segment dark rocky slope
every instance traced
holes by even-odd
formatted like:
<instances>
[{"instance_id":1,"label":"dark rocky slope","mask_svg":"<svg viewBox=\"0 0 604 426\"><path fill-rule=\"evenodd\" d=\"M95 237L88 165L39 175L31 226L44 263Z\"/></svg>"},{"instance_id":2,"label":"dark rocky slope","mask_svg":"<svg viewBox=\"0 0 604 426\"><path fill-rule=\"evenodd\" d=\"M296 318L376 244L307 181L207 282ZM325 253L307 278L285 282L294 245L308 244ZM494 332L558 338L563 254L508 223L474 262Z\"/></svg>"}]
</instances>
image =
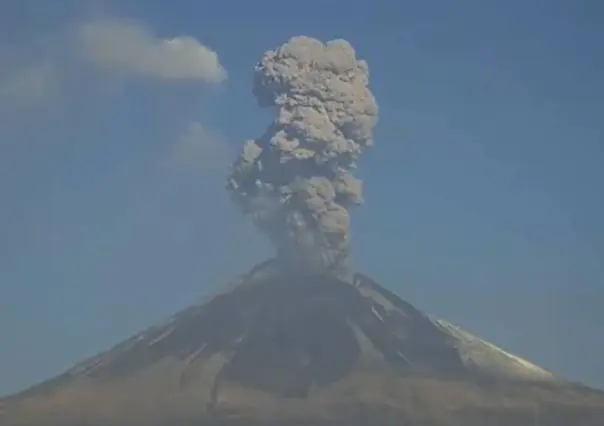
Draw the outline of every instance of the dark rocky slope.
<instances>
[{"instance_id":1,"label":"dark rocky slope","mask_svg":"<svg viewBox=\"0 0 604 426\"><path fill-rule=\"evenodd\" d=\"M483 425L604 426L604 393L562 380L552 373L508 353L444 321L432 319L359 273L352 284L327 276L286 276L270 261L235 282L205 302L181 312L164 323L135 336L103 354L82 363L54 379L0 401L0 426L56 426L323 425Z\"/></svg>"}]
</instances>

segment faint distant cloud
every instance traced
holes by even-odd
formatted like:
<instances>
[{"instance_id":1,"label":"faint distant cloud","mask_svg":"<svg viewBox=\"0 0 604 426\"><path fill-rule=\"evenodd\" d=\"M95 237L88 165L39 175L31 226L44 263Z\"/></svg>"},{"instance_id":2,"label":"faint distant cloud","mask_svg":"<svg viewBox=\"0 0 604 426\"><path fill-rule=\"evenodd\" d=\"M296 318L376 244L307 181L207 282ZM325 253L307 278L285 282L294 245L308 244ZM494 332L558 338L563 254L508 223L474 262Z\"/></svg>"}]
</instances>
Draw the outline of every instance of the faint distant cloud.
<instances>
[{"instance_id":1,"label":"faint distant cloud","mask_svg":"<svg viewBox=\"0 0 604 426\"><path fill-rule=\"evenodd\" d=\"M39 106L50 99L57 89L58 81L57 68L51 61L43 61L41 62L23 66L15 67L0 80L0 100L4 106L8 106L12 108L26 108Z\"/></svg>"},{"instance_id":2,"label":"faint distant cloud","mask_svg":"<svg viewBox=\"0 0 604 426\"><path fill-rule=\"evenodd\" d=\"M118 92L120 87L127 82L121 79L105 78L110 76L145 77L154 77L156 82L166 83L185 80L208 85L218 85L227 78L227 72L220 63L217 53L190 36L184 36L163 39L158 37L143 23L115 18L103 18L66 25L64 30L35 38L25 43L13 44L0 43L0 109L3 113L20 111L41 106L57 105L60 98L69 99L75 94L81 95L81 90L100 93L109 91Z\"/></svg>"},{"instance_id":3,"label":"faint distant cloud","mask_svg":"<svg viewBox=\"0 0 604 426\"><path fill-rule=\"evenodd\" d=\"M214 171L221 174L226 174L227 168L231 161L232 153L226 141L216 132L208 129L198 122L194 121L189 123L184 131L178 139L172 149L168 159L168 164L173 170L194 171Z\"/></svg>"},{"instance_id":4,"label":"faint distant cloud","mask_svg":"<svg viewBox=\"0 0 604 426\"><path fill-rule=\"evenodd\" d=\"M199 42L195 38L187 36L164 39L158 37L140 23L133 21L114 19L106 19L83 24L79 28L78 35L82 56L101 69L119 73L144 75L168 80L189 79L195 79L214 84L223 82L227 77L227 73L220 63L217 53Z\"/></svg>"}]
</instances>

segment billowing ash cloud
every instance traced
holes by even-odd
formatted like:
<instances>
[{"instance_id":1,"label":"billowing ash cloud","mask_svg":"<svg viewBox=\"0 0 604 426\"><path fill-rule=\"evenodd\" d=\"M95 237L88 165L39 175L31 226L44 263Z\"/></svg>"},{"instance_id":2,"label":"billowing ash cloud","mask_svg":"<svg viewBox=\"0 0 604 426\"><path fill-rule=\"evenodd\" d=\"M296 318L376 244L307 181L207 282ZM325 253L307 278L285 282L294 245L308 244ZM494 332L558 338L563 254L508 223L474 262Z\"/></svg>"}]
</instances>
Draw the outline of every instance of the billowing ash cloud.
<instances>
[{"instance_id":1,"label":"billowing ash cloud","mask_svg":"<svg viewBox=\"0 0 604 426\"><path fill-rule=\"evenodd\" d=\"M313 38L299 35L275 50L267 51L255 68L254 93L261 106L274 108L277 116L261 138L246 142L242 153L233 166L227 187L245 214L250 215L257 226L265 231L276 247L281 258L304 269L323 269L338 270L346 267L349 251L350 207L363 203L362 182L351 174L359 155L373 144L372 132L377 120L377 105L368 87L368 67L365 61L357 59L353 48L346 40L334 40L325 44Z\"/></svg>"}]
</instances>

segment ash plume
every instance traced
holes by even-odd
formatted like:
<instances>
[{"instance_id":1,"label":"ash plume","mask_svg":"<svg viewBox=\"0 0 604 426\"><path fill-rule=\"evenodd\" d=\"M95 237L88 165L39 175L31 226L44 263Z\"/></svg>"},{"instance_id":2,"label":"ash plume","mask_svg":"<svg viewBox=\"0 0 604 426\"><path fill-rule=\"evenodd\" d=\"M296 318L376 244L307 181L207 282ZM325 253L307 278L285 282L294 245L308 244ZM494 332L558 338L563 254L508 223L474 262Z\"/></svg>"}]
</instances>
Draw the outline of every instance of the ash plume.
<instances>
[{"instance_id":1,"label":"ash plume","mask_svg":"<svg viewBox=\"0 0 604 426\"><path fill-rule=\"evenodd\" d=\"M361 153L373 145L372 133L377 120L377 105L368 85L369 74L367 62L356 58L355 50L347 41L339 39L323 43L313 38L298 35L274 50L267 51L255 68L253 92L261 106L274 108L277 117L259 139L247 141L240 156L233 164L227 187L245 215L249 215L257 226L266 233L277 249L278 257L293 266L316 271L346 271L348 262L350 235L350 207L363 203L362 182L351 174Z\"/></svg>"}]
</instances>

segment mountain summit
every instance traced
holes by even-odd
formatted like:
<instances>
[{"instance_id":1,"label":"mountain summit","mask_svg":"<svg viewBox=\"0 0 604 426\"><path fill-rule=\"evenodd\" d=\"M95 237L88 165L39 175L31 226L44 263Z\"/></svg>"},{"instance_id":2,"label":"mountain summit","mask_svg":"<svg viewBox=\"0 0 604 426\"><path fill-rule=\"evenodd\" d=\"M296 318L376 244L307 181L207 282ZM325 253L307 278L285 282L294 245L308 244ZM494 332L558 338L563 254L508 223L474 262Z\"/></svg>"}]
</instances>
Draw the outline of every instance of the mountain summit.
<instances>
[{"instance_id":1,"label":"mountain summit","mask_svg":"<svg viewBox=\"0 0 604 426\"><path fill-rule=\"evenodd\" d=\"M104 353L87 360L54 379L0 401L0 425L6 426L85 426L302 425L502 425L595 426L604 424L604 393L568 382L551 372L507 352L443 320L432 319L362 274L355 274L351 282L325 275L294 275L284 272L275 261L264 263L225 287L208 299L131 338Z\"/></svg>"}]
</instances>

